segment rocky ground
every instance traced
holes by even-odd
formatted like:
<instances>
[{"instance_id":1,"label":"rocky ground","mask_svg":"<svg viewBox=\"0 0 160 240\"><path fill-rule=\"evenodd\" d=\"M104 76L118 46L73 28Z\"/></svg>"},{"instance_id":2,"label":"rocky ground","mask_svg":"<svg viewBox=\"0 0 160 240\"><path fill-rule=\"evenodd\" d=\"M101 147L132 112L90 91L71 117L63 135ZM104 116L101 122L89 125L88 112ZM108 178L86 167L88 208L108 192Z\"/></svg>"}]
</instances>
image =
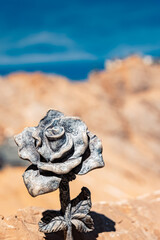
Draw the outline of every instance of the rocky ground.
<instances>
[{"instance_id":1,"label":"rocky ground","mask_svg":"<svg viewBox=\"0 0 160 240\"><path fill-rule=\"evenodd\" d=\"M24 127L37 125L39 121L46 113L48 109L57 109L63 112L67 115L73 115L81 117L86 123L91 131L95 133L102 141L103 145L103 154L106 165L105 168L97 170L78 178L71 185L71 192L72 198L79 193L82 186L86 186L91 190L93 202L110 202L119 201L125 199L131 199L140 195L157 191L160 187L159 183L160 171L160 150L159 146L160 138L160 67L159 63L155 63L149 58L143 59L135 56L122 60L110 61L106 63L106 70L98 72L92 72L89 76L87 82L72 82L62 77L37 73L32 74L22 73L17 73L4 77L0 77L0 167L2 168L6 165L24 165L25 162L17 158L17 149L14 144L13 139L13 135L23 130ZM113 237L119 239L159 239L159 233L157 225L158 206L159 202L157 195L153 194L154 199L150 199L147 206L148 197L146 200L128 200L127 205L134 204L132 210L126 210L123 216L125 220L119 225L116 219L116 212L121 205L117 203L108 206L113 206L113 215L111 215L107 208L108 205L102 204L95 205L93 210L99 212L101 207L107 217L116 222L116 232L103 233L99 234L100 239L109 239ZM46 195L33 198L28 194L21 177L25 167L6 167L0 171L0 180L1 184L0 193L0 213L6 217L1 223L13 226L9 229L9 234L14 232L14 224L10 223L5 223L8 216L15 213L18 208L25 208L31 206L36 206L42 208L59 208L58 197L58 191ZM31 215L33 222L29 220L30 224L25 227L26 231L31 228L36 229L35 225L37 217ZM31 234L32 239L41 239L41 235L33 235L29 232L26 234ZM130 222L130 214L134 214L135 222ZM26 210L22 210L28 217L30 209ZM142 231L138 225L143 226L147 229ZM36 216L39 216L41 211L34 208L35 212L39 211ZM122 227L124 223L128 224L127 227ZM138 234L143 234L143 238L141 238ZM145 223L146 218L151 220ZM17 236L23 233L17 232ZM151 225L152 231L149 230ZM142 211L141 214L137 211Z\"/></svg>"},{"instance_id":2,"label":"rocky ground","mask_svg":"<svg viewBox=\"0 0 160 240\"><path fill-rule=\"evenodd\" d=\"M160 190L150 195L140 197L136 199L128 201L123 201L115 203L109 203L111 204L103 203L95 204L92 209L91 215L94 220L95 226L95 230L92 232L83 234L76 231L73 232L75 240L97 240L95 239L104 240L108 240L112 239L121 240L136 240L151 239L160 240L160 223L159 219L160 211ZM31 208L19 209L16 214L6 218L2 216L0 218L0 239L13 240L17 240L21 239L26 240L40 240L45 239L52 240L50 239L63 240L63 232L54 233L45 235L38 231L38 222L42 216L42 213L45 209L34 207L29 207Z\"/></svg>"}]
</instances>

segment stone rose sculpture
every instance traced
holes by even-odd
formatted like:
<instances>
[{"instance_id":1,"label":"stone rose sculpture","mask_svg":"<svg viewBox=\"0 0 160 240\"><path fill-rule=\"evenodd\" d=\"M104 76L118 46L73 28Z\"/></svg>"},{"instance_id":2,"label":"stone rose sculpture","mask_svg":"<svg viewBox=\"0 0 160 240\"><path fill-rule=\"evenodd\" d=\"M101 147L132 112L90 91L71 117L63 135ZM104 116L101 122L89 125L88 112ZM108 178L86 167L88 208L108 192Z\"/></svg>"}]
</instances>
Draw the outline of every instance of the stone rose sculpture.
<instances>
[{"instance_id":1,"label":"stone rose sculpture","mask_svg":"<svg viewBox=\"0 0 160 240\"><path fill-rule=\"evenodd\" d=\"M46 211L43 215L43 217L39 223L39 230L45 233L55 232L57 231L64 230L66 240L72 239L72 223L78 231L83 231L85 232L92 231L94 227L93 221L90 215L88 215L91 207L91 203L90 192L87 188L83 187L80 194L74 199L70 201L69 186L69 182L75 179L76 175L83 175L94 169L104 167L104 162L102 156L102 147L101 142L96 136L89 132L85 123L76 117L70 117L64 116L64 114L55 110L49 110L44 118L42 119L37 127L28 127L21 133L15 136L15 141L18 146L18 153L21 158L29 161L32 163L26 170L23 175L24 182L31 196L35 197L36 196L54 191L59 188L60 190L60 195L61 209L59 212L53 211Z\"/></svg>"}]
</instances>

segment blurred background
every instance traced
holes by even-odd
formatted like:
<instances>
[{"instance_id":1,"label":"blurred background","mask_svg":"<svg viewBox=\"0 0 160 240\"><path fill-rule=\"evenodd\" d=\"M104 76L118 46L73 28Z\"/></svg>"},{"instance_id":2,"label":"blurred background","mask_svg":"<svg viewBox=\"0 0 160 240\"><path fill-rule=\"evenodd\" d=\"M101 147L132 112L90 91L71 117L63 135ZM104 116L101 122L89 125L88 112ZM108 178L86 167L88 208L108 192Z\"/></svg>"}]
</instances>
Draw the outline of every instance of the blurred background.
<instances>
[{"instance_id":1,"label":"blurred background","mask_svg":"<svg viewBox=\"0 0 160 240\"><path fill-rule=\"evenodd\" d=\"M91 190L93 203L115 201L132 198L159 190L160 164L160 70L159 60L160 52L160 1L156 0L145 1L107 0L92 1L86 0L73 1L35 0L6 0L0 2L0 169L0 180L1 184L0 193L0 214L9 215L13 213L19 208L30 206L36 206L48 208L59 208L58 191L46 195L33 198L29 195L25 187L21 176L29 163L18 158L17 149L12 137L28 126L36 126L41 118L45 115L48 109L57 109L68 115L80 116L91 130L102 140L104 160L106 164L105 168L90 172L84 176L78 177L71 185L71 194L73 198L79 193L82 186L86 186Z\"/></svg>"},{"instance_id":2,"label":"blurred background","mask_svg":"<svg viewBox=\"0 0 160 240\"><path fill-rule=\"evenodd\" d=\"M160 51L160 2L157 0L143 0L139 1L115 0L111 1L107 0L75 0L70 0L66 1L62 0L57 1L53 0L13 0L0 1L0 73L4 75L14 71L24 70L29 72L40 71L51 73L55 73L66 76L73 80L79 80L86 79L89 72L94 69L104 69L104 60L127 56L130 54L150 55L155 57L159 57Z\"/></svg>"}]
</instances>

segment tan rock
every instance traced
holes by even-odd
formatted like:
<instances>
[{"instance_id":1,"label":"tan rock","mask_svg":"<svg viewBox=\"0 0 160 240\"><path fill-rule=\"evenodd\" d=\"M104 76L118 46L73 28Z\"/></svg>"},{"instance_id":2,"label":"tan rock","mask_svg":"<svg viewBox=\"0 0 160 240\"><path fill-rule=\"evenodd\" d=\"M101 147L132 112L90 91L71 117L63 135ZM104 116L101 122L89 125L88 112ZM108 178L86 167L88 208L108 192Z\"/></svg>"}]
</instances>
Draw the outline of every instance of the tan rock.
<instances>
[{"instance_id":1,"label":"tan rock","mask_svg":"<svg viewBox=\"0 0 160 240\"><path fill-rule=\"evenodd\" d=\"M95 226L95 231L85 234L74 232L74 239L85 240L93 240L100 239L107 240L111 239L124 240L141 240L145 239L151 240L160 239L160 223L159 219L160 211L160 191L153 192L153 194L136 198L136 199L128 201L124 201L113 203L103 203L95 204L92 209L91 214L94 220ZM18 210L17 213L9 217L0 217L0 239L10 240L14 239L15 240L23 239L24 240L39 240L44 239L44 235L38 231L38 222L42 215L42 213L45 209L34 207L30 207ZM46 235L46 239L54 239L58 240L63 239L63 233L60 232Z\"/></svg>"}]
</instances>

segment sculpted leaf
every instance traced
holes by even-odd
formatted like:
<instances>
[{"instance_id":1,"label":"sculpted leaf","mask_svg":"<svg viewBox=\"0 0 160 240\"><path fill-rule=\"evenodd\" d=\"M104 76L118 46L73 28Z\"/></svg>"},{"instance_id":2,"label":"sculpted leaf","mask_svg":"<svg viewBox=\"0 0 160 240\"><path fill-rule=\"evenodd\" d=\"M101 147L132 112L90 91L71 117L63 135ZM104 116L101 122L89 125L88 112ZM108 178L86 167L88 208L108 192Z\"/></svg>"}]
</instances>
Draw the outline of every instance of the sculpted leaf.
<instances>
[{"instance_id":1,"label":"sculpted leaf","mask_svg":"<svg viewBox=\"0 0 160 240\"><path fill-rule=\"evenodd\" d=\"M94 223L92 217L90 215L86 215L86 217L82 219L82 220L86 226L90 229L92 230L90 230L91 232L94 228Z\"/></svg>"},{"instance_id":2,"label":"sculpted leaf","mask_svg":"<svg viewBox=\"0 0 160 240\"><path fill-rule=\"evenodd\" d=\"M83 187L80 194L74 199L72 201L71 218L74 219L83 219L89 212L91 207L91 203L90 192L87 188Z\"/></svg>"},{"instance_id":3,"label":"sculpted leaf","mask_svg":"<svg viewBox=\"0 0 160 240\"><path fill-rule=\"evenodd\" d=\"M89 224L89 219L86 221L88 224L85 224L85 219L84 222L82 220L76 219L72 219L71 221L73 225L74 225L79 232L88 232L92 231L94 227L93 226L93 221L91 217L90 218L91 218L91 222Z\"/></svg>"},{"instance_id":4,"label":"sculpted leaf","mask_svg":"<svg viewBox=\"0 0 160 240\"><path fill-rule=\"evenodd\" d=\"M86 215L89 213L91 206L91 202L90 191L85 187L84 186L81 190L81 192L76 198L71 201L72 208L71 209L71 221L78 231L83 232L89 232L93 230L94 228L94 224L93 220L90 215Z\"/></svg>"},{"instance_id":5,"label":"sculpted leaf","mask_svg":"<svg viewBox=\"0 0 160 240\"><path fill-rule=\"evenodd\" d=\"M67 229L67 225L64 219L64 217L60 216L58 216L54 218L48 223L46 223L42 221L39 222L39 231L46 233L56 232L59 231L63 230L63 231Z\"/></svg>"},{"instance_id":6,"label":"sculpted leaf","mask_svg":"<svg viewBox=\"0 0 160 240\"><path fill-rule=\"evenodd\" d=\"M72 207L71 214L72 215L72 219L81 219L83 218L88 214L91 207L91 203L90 200L82 200L84 201L80 201L75 207Z\"/></svg>"}]
</instances>

